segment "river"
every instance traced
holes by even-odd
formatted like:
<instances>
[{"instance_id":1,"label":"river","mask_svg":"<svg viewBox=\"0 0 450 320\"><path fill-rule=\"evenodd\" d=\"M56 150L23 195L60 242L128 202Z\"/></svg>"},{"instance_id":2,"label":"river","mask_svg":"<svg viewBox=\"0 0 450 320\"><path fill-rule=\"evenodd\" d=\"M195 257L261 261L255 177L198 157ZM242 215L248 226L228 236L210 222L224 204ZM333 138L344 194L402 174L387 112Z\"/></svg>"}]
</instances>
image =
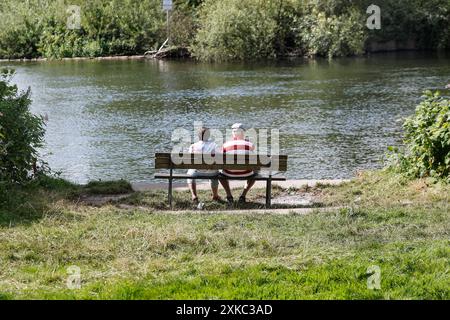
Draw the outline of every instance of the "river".
<instances>
[{"instance_id":1,"label":"river","mask_svg":"<svg viewBox=\"0 0 450 320\"><path fill-rule=\"evenodd\" d=\"M155 151L167 151L171 149L171 137L173 130L181 127L193 131L194 121L201 121L210 127L224 130L237 121L256 129L279 129L281 153L289 155L289 178L350 178L359 170L379 168L387 146L400 144L402 118L412 114L423 90L443 86L450 81L450 56L446 54L404 52L400 53L378 54L366 57L336 59L332 61L299 59L273 62L212 64L183 61L130 60L126 61L54 61L48 62L2 63L1 67L10 66L16 69L14 81L21 89L32 88L32 111L37 114L48 115L46 145L41 151L43 157L54 171L73 182L84 183L90 180L126 179L132 181L151 181L153 173L153 156Z\"/></svg>"}]
</instances>

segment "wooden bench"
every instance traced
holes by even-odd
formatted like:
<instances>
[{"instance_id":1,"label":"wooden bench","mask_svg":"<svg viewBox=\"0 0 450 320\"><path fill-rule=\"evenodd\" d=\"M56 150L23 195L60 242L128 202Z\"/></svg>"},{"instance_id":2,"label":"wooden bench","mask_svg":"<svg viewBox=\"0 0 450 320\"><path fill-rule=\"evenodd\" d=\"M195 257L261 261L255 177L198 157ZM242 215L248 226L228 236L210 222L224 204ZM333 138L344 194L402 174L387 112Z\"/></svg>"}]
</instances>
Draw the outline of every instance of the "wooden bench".
<instances>
[{"instance_id":1,"label":"wooden bench","mask_svg":"<svg viewBox=\"0 0 450 320\"><path fill-rule=\"evenodd\" d=\"M287 171L287 155L263 155L259 154L245 155L219 154L212 156L210 154L172 153L155 153L155 170L168 169L169 173L156 173L154 177L158 179L168 179L168 199L170 207L172 207L172 194L173 180L178 179L217 179L240 180L247 180L250 178L259 181L266 181L266 207L270 209L271 203L271 197L272 181L285 181L286 178L279 174ZM218 173L217 176L204 175L198 174L194 177L187 174L173 173L177 169L220 170L226 169L231 170L246 170L259 171L251 177L229 177Z\"/></svg>"}]
</instances>

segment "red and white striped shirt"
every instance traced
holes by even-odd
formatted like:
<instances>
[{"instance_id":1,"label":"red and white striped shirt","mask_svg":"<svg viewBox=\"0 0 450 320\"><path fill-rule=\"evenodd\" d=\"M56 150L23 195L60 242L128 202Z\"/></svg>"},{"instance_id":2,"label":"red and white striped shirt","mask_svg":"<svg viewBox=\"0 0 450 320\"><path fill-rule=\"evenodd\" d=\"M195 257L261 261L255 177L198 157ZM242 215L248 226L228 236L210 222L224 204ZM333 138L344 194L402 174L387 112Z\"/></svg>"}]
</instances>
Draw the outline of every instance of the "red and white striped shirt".
<instances>
[{"instance_id":1,"label":"red and white striped shirt","mask_svg":"<svg viewBox=\"0 0 450 320\"><path fill-rule=\"evenodd\" d=\"M255 148L253 144L250 141L237 138L226 142L223 146L223 153L232 154L252 154ZM224 169L221 174L231 177L245 177L253 175L255 173L251 170L230 170Z\"/></svg>"}]
</instances>

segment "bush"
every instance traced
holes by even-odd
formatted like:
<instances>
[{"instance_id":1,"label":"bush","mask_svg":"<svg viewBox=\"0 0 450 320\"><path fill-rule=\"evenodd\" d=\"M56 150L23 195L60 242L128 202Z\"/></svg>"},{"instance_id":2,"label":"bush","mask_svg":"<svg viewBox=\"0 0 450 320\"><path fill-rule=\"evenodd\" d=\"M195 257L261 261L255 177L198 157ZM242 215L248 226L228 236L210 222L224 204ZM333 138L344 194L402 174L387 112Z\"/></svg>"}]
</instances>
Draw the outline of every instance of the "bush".
<instances>
[{"instance_id":1,"label":"bush","mask_svg":"<svg viewBox=\"0 0 450 320\"><path fill-rule=\"evenodd\" d=\"M38 56L37 47L42 30L42 26L38 18L24 8L19 5L15 8L7 7L5 3L5 8L0 8L0 57L13 59L18 58L34 58Z\"/></svg>"},{"instance_id":2,"label":"bush","mask_svg":"<svg viewBox=\"0 0 450 320\"><path fill-rule=\"evenodd\" d=\"M222 1L214 0L205 1L200 12L199 28L193 50L195 55L202 60L253 59L279 56L305 54L312 56L325 56L329 57L353 55L363 53L367 36L363 11L354 6L334 0L320 1L273 0L267 1L253 0L249 1L229 0Z\"/></svg>"},{"instance_id":3,"label":"bush","mask_svg":"<svg viewBox=\"0 0 450 320\"><path fill-rule=\"evenodd\" d=\"M77 31L64 30L66 29L60 25L49 23L42 34L38 46L38 50L41 55L50 58L67 58L81 56L92 56L88 54L89 47L81 37L77 36Z\"/></svg>"},{"instance_id":4,"label":"bush","mask_svg":"<svg viewBox=\"0 0 450 320\"><path fill-rule=\"evenodd\" d=\"M404 41L410 39L415 40L418 49L450 49L450 4L449 0L379 0L375 2L382 10L382 29L370 31L370 40L384 42L393 40ZM363 6L366 7L374 1L368 0L363 2Z\"/></svg>"},{"instance_id":5,"label":"bush","mask_svg":"<svg viewBox=\"0 0 450 320\"><path fill-rule=\"evenodd\" d=\"M407 119L404 124L405 134L405 149L403 153L399 153L398 149L390 148L394 153L394 168L412 177L430 177L441 178L450 181L449 177L450 173L450 101L441 97L438 92L434 93L427 91L425 94L425 98L416 108L415 115Z\"/></svg>"},{"instance_id":6,"label":"bush","mask_svg":"<svg viewBox=\"0 0 450 320\"><path fill-rule=\"evenodd\" d=\"M176 9L171 12L170 18L170 31L170 45L185 47L187 47L191 45L194 39L194 36L196 32L196 28L193 17L193 13L188 10ZM165 31L164 35L167 33Z\"/></svg>"},{"instance_id":7,"label":"bush","mask_svg":"<svg viewBox=\"0 0 450 320\"><path fill-rule=\"evenodd\" d=\"M38 57L57 58L81 56L90 56L141 54L160 45L166 36L165 21L160 0L75 0L71 1L37 0L20 1L12 0L1 0L0 5L0 58L31 58ZM81 9L81 30L71 30L67 28L67 20L70 14L66 12L68 4L80 5Z\"/></svg>"},{"instance_id":8,"label":"bush","mask_svg":"<svg viewBox=\"0 0 450 320\"><path fill-rule=\"evenodd\" d=\"M275 17L277 11L276 0L270 0L263 1L259 0L250 0L246 1L238 0L206 0L201 9L199 21L199 28L193 50L194 55L203 60L215 60L250 59L267 57L271 57L275 55L274 46L275 35L277 28Z\"/></svg>"},{"instance_id":9,"label":"bush","mask_svg":"<svg viewBox=\"0 0 450 320\"><path fill-rule=\"evenodd\" d=\"M328 56L342 56L362 53L365 43L377 42L414 40L418 49L450 49L450 11L449 0L379 0L375 3L382 9L382 30L368 30L365 25L367 8L373 1L367 0L174 0L170 29L172 45L191 46L195 55L204 60L250 59L302 54ZM140 54L159 47L166 38L166 23L160 0L29 0L25 1L1 0L0 5L0 58L32 58L40 56L50 58ZM80 5L81 9L81 30L68 30L66 25L68 16L66 10L68 4Z\"/></svg>"},{"instance_id":10,"label":"bush","mask_svg":"<svg viewBox=\"0 0 450 320\"><path fill-rule=\"evenodd\" d=\"M165 39L166 34L165 27L165 21L161 1L157 0L113 0L109 1L101 0L84 0L82 7L82 19L81 23L83 32L85 33L84 38L90 41L97 41L101 49L101 55L117 55L143 53L161 44Z\"/></svg>"},{"instance_id":11,"label":"bush","mask_svg":"<svg viewBox=\"0 0 450 320\"><path fill-rule=\"evenodd\" d=\"M300 23L301 37L302 45L310 56L324 56L330 58L337 56L359 55L363 53L366 39L366 33L364 23L364 16L357 9L352 9L347 13L340 15L331 15L327 16L325 12L319 11L315 8L310 13L304 16Z\"/></svg>"},{"instance_id":12,"label":"bush","mask_svg":"<svg viewBox=\"0 0 450 320\"><path fill-rule=\"evenodd\" d=\"M18 92L17 86L10 84L10 80L13 75L13 71L3 70L0 75L0 144L1 148L0 159L0 182L7 183L21 183L29 178L29 173L32 169L38 156L37 148L42 146L45 132L43 118L32 114L29 109L31 103L30 96L30 90L23 92Z\"/></svg>"}]
</instances>

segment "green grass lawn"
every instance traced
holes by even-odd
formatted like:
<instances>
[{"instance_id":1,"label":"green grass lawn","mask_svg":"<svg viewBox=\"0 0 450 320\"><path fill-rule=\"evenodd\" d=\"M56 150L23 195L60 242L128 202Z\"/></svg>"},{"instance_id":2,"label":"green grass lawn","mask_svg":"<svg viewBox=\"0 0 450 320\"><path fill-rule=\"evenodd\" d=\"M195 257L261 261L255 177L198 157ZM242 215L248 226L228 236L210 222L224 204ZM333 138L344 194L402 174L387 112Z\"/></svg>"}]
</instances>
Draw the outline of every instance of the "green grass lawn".
<instances>
[{"instance_id":1,"label":"green grass lawn","mask_svg":"<svg viewBox=\"0 0 450 320\"><path fill-rule=\"evenodd\" d=\"M306 191L315 193L324 206L343 207L331 212L316 211L308 215L247 214L230 214L223 208L206 201L207 211L175 214L167 212L165 192L161 191L132 194L127 198L99 206L88 205L81 200L87 195L130 193L126 182L96 183L83 187L52 179L45 179L25 189L10 190L9 197L0 207L0 298L9 299L37 298L42 299L285 299L449 299L450 277L450 212L449 204L450 186L423 180L410 181L386 172L364 173L351 182L338 187L322 186ZM70 266L80 267L81 289L68 289L66 283ZM368 289L368 270L372 265L380 268L380 289ZM189 207L189 193L180 191L176 196L176 208ZM263 190L254 190L250 199L257 201L263 194ZM207 199L210 195L204 191L200 198Z\"/></svg>"}]
</instances>

